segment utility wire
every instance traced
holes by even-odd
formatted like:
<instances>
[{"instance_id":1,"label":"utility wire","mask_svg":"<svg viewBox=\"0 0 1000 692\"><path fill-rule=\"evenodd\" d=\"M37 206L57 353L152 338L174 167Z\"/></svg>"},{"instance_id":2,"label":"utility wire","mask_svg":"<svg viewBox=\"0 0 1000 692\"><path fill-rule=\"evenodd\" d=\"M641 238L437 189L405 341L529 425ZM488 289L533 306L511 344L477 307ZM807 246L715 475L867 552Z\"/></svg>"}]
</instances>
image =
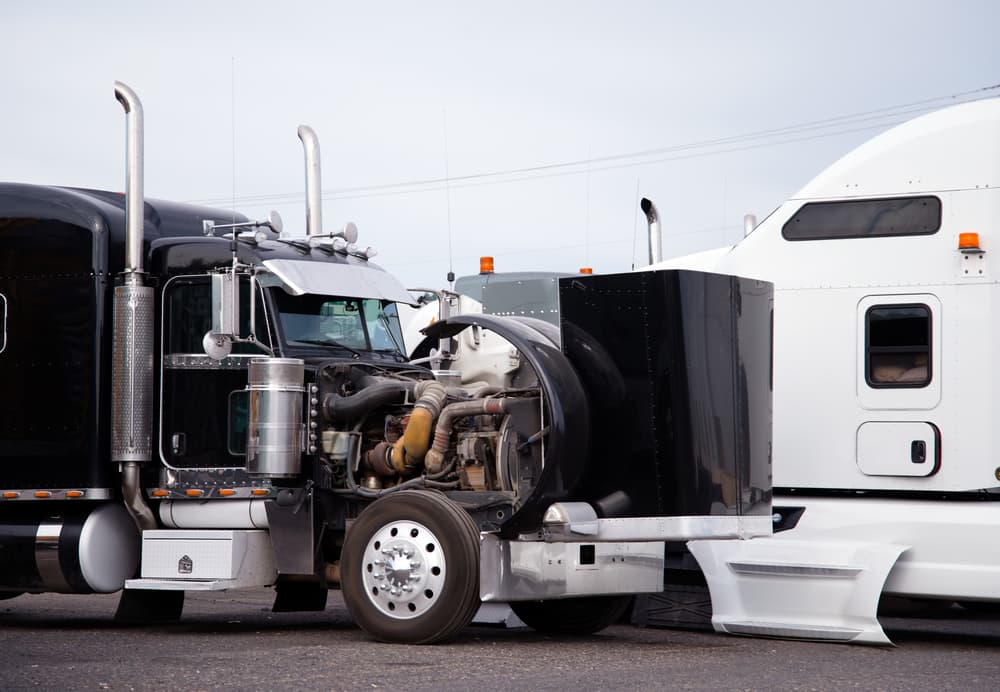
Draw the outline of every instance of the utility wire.
<instances>
[{"instance_id":1,"label":"utility wire","mask_svg":"<svg viewBox=\"0 0 1000 692\"><path fill-rule=\"evenodd\" d=\"M929 111L942 101L971 102L991 97L982 94L1000 89L1000 83L968 91L860 112L743 134L660 147L601 157L576 160L442 178L418 179L384 184L325 189L322 194L340 199L353 199L439 190L449 187L467 187L515 182L645 165L683 159L696 158L847 134L899 124L901 117ZM237 199L242 204L301 200L304 196L300 191L246 196ZM207 198L191 202L205 204L217 204L231 199ZM869 122L866 126L822 132L831 128L842 128ZM727 145L770 139L745 146L731 147ZM814 132L808 136L788 138L788 136Z\"/></svg>"}]
</instances>

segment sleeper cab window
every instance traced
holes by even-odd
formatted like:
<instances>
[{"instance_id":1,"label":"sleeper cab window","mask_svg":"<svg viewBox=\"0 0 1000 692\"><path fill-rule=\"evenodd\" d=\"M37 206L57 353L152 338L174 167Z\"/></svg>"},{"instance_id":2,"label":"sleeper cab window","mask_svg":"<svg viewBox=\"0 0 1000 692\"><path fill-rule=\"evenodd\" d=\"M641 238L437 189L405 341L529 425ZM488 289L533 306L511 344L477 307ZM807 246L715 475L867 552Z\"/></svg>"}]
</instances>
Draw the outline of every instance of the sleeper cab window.
<instances>
[{"instance_id":1,"label":"sleeper cab window","mask_svg":"<svg viewBox=\"0 0 1000 692\"><path fill-rule=\"evenodd\" d=\"M866 334L866 381L872 388L918 388L927 386L931 380L931 311L927 305L919 304L873 306L867 310L865 322Z\"/></svg>"},{"instance_id":2,"label":"sleeper cab window","mask_svg":"<svg viewBox=\"0 0 1000 692\"><path fill-rule=\"evenodd\" d=\"M816 202L804 204L782 227L782 235L787 240L798 241L897 236L928 235L936 233L941 227L941 202L939 198L931 196Z\"/></svg>"}]
</instances>

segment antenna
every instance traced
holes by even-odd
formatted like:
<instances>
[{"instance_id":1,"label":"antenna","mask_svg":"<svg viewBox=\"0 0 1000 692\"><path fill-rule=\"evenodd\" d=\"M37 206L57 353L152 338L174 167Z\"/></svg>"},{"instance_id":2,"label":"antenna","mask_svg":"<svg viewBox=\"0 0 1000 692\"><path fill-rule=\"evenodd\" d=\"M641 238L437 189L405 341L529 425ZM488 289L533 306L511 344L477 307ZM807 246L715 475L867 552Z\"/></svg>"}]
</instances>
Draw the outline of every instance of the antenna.
<instances>
[{"instance_id":1,"label":"antenna","mask_svg":"<svg viewBox=\"0 0 1000 692\"><path fill-rule=\"evenodd\" d=\"M449 289L454 289L455 274L453 268L452 232L451 219L449 159L447 125L447 112L444 108L443 113L445 173L446 193L447 221L448 247L448 271L447 280L449 285Z\"/></svg>"},{"instance_id":2,"label":"antenna","mask_svg":"<svg viewBox=\"0 0 1000 692\"><path fill-rule=\"evenodd\" d=\"M585 253L584 262L584 266L590 266L589 255L589 234L590 200L591 167L592 153L592 144L588 144L587 166L586 189L586 205L585 228L585 244L584 249Z\"/></svg>"},{"instance_id":3,"label":"antenna","mask_svg":"<svg viewBox=\"0 0 1000 692\"><path fill-rule=\"evenodd\" d=\"M237 169L236 154L236 139L235 122L236 118L235 97L235 57L231 55L231 125L232 147L232 223L236 224L236 196L237 186L236 173Z\"/></svg>"},{"instance_id":4,"label":"antenna","mask_svg":"<svg viewBox=\"0 0 1000 692\"><path fill-rule=\"evenodd\" d=\"M634 205L633 235L632 252L632 260L631 269L635 271L636 255L636 242L638 228L637 224L639 207L640 207L639 201L640 179L637 175L636 182L636 189Z\"/></svg>"}]
</instances>

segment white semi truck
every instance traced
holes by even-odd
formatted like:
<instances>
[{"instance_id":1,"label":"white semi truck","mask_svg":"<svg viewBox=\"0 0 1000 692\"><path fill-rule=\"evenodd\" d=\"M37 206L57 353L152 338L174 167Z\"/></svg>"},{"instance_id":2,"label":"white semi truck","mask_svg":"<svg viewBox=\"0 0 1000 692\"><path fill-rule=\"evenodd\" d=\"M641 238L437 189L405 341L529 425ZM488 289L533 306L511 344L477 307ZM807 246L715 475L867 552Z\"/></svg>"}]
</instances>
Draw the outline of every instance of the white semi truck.
<instances>
[{"instance_id":1,"label":"white semi truck","mask_svg":"<svg viewBox=\"0 0 1000 692\"><path fill-rule=\"evenodd\" d=\"M1000 301L1000 100L990 99L958 105L914 119L870 140L829 167L731 247L654 264L648 269L685 268L755 277L774 283L773 444L775 536L738 545L691 544L711 589L714 626L720 631L860 642L887 642L875 616L881 595L959 602L972 609L1000 602L1000 461L996 415L1000 407L1000 369L994 366L1000 342L1000 321L993 309Z\"/></svg>"},{"instance_id":2,"label":"white semi truck","mask_svg":"<svg viewBox=\"0 0 1000 692\"><path fill-rule=\"evenodd\" d=\"M592 632L617 619L633 594L662 590L664 540L744 539L771 534L769 324L772 294L768 282L689 271L565 279L561 284L561 327L528 318L476 314L447 317L427 329L428 337L447 341L464 332L504 337L511 361L496 381L470 382L454 370L432 370L405 357L397 308L413 298L358 245L352 224L332 233L322 226L318 143L310 128L298 129L306 150L307 234L285 235L276 216L256 222L230 212L143 198L142 107L134 91L119 82L114 90L127 115L126 193L0 183L0 598L27 598L37 592L121 593L118 616L131 619L180 618L184 592L271 586L277 610L323 609L329 588L339 588L357 623L378 640L424 644L454 637L485 601L509 602L521 620L540 630Z\"/></svg>"}]
</instances>

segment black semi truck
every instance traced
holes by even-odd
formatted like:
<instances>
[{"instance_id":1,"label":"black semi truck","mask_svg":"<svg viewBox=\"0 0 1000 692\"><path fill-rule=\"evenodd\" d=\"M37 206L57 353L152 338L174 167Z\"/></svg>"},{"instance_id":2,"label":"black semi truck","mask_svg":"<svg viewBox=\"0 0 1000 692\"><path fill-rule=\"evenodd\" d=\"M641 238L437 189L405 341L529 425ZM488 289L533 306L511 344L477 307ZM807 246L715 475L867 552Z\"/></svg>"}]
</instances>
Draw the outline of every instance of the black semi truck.
<instances>
[{"instance_id":1,"label":"black semi truck","mask_svg":"<svg viewBox=\"0 0 1000 692\"><path fill-rule=\"evenodd\" d=\"M143 198L142 108L133 90L118 82L114 92L126 111L128 167L126 193L6 183L0 191L0 599L43 592L122 593L117 614L124 618L180 618L184 591L273 586L276 610L323 609L329 589L338 587L358 624L379 641L426 643L450 638L469 623L483 601L507 602L526 623L540 630L590 633L618 618L630 595L663 589L664 542L700 538L739 539L770 534L770 284L736 277L687 271L569 277L560 281L560 326L528 318L468 315L440 319L425 332L445 341L465 330L489 331L509 341L518 362L501 384L464 382L460 372L407 362L396 305L414 300L397 280L371 262L372 249L358 247L354 226L326 233L320 216L319 147L309 127L298 129L306 151L307 235L287 236L276 215L259 222L225 211Z\"/></svg>"}]
</instances>

